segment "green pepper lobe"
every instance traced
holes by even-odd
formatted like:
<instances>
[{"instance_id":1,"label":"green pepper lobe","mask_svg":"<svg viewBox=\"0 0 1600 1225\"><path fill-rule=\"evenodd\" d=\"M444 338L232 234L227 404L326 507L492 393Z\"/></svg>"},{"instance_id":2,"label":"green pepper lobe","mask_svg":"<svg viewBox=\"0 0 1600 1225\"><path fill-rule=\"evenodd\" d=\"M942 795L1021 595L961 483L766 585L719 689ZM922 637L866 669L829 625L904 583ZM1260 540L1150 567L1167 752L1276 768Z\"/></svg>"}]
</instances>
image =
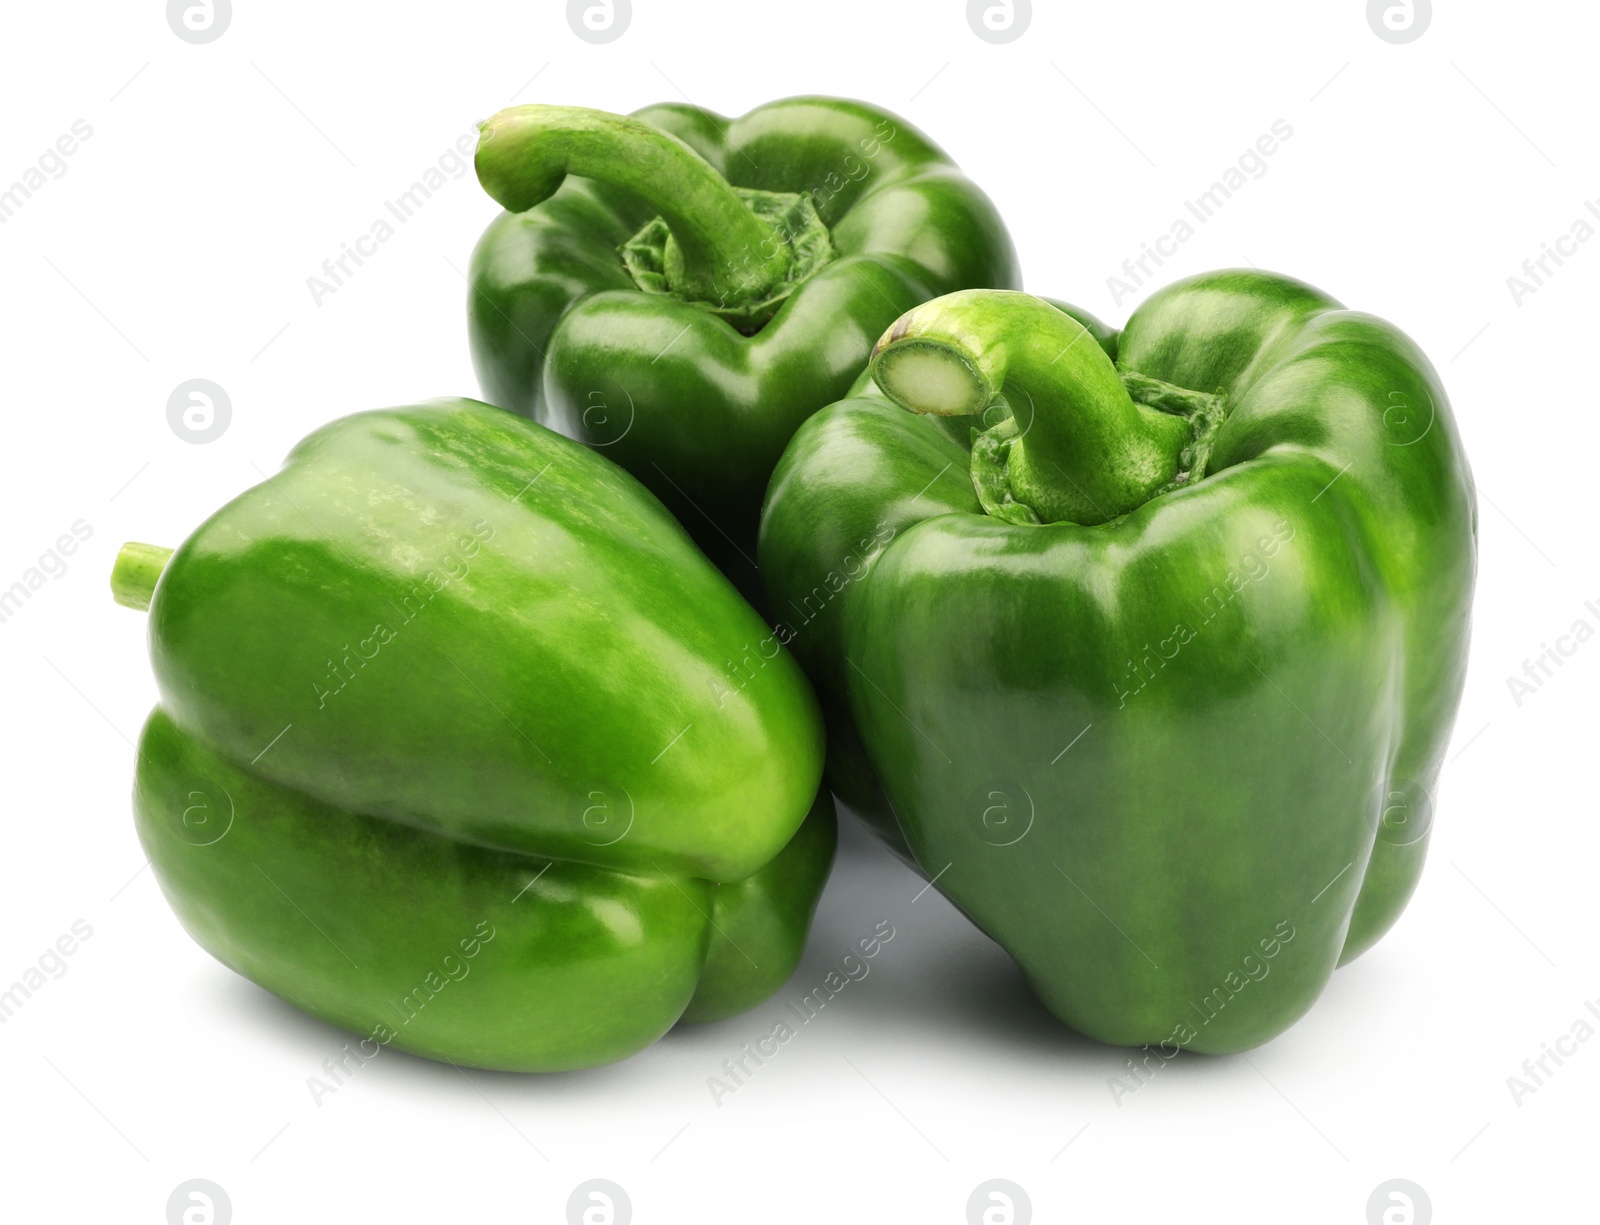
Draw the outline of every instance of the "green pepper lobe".
<instances>
[{"instance_id":1,"label":"green pepper lobe","mask_svg":"<svg viewBox=\"0 0 1600 1225\"><path fill-rule=\"evenodd\" d=\"M1044 1003L1076 1030L1108 1042L1219 1052L1244 1050L1278 1035L1310 1007L1336 967L1371 946L1396 921L1422 872L1439 773L1463 685L1475 564L1475 504L1470 474L1442 385L1429 362L1400 331L1289 278L1242 270L1202 275L1151 295L1119 335L1082 312L1012 295L959 295L919 307L884 335L873 374L799 430L772 478L758 554L773 608L824 703L832 788L1016 958Z\"/></svg>"},{"instance_id":2,"label":"green pepper lobe","mask_svg":"<svg viewBox=\"0 0 1600 1225\"><path fill-rule=\"evenodd\" d=\"M817 793L822 733L813 696L787 652L658 503L630 477L583 447L482 403L452 401L348 416L301 441L281 472L220 510L164 562L151 546L127 546L113 579L119 601L149 607L151 651L162 702L144 730L135 799L140 835L168 899L194 938L226 964L316 1016L403 1049L460 1063L525 1071L582 1067L621 1058L649 1044L689 1009L697 1020L733 1014L769 995L795 966L834 850L832 801Z\"/></svg>"},{"instance_id":3,"label":"green pepper lobe","mask_svg":"<svg viewBox=\"0 0 1600 1225\"><path fill-rule=\"evenodd\" d=\"M592 446L634 474L677 516L707 555L753 600L760 600L755 541L762 494L784 446L802 420L847 392L884 329L909 307L955 289L1019 284L1011 242L992 204L929 139L889 112L845 100L794 97L730 120L691 106L661 104L627 118L579 108L520 106L494 116L483 126L476 167L485 190L508 210L485 231L470 268L469 322L474 361L486 399Z\"/></svg>"}]
</instances>

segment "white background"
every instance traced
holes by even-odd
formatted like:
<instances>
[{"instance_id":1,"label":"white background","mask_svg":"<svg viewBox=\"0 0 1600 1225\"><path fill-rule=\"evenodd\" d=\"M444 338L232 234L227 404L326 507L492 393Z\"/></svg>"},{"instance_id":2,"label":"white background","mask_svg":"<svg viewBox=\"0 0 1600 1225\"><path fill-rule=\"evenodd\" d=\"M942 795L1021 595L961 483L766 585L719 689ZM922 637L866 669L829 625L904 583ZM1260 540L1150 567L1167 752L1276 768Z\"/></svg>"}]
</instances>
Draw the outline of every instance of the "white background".
<instances>
[{"instance_id":1,"label":"white background","mask_svg":"<svg viewBox=\"0 0 1600 1225\"><path fill-rule=\"evenodd\" d=\"M1597 641L1518 706L1506 680L1580 618L1600 629L1593 472L1600 441L1594 375L1600 242L1590 242L1518 305L1506 281L1600 196L1591 62L1600 20L1591 4L1451 3L1407 46L1379 40L1361 3L1041 3L1015 42L981 41L954 0L821 0L803 5L637 0L625 35L603 46L578 39L560 3L237 3L225 35L200 47L175 37L157 0L80 5L8 5L0 37L0 188L81 119L94 134L0 229L0 338L7 408L0 587L10 586L78 519L93 537L0 631L5 687L0 986L19 976L80 918L94 935L0 1030L6 1218L162 1223L173 1187L200 1177L223 1186L238 1222L563 1221L573 1187L598 1176L625 1187L637 1222L960 1221L979 1182L1014 1180L1041 1221L1365 1222L1372 1189L1392 1177L1417 1182L1442 1223L1591 1219L1600 1041L1591 1042L1518 1106L1506 1082L1600 998L1595 936ZM1161 280L1245 262L1297 275L1408 330L1443 372L1481 493L1481 569L1470 678L1442 785L1431 862L1407 914L1378 948L1339 973L1311 1015L1267 1047L1234 1058L1183 1057L1120 1106L1106 1086L1124 1054L1073 1037L1032 1001L1006 956L851 827L797 979L744 1019L676 1033L620 1066L561 1076L470 1075L388 1051L318 1105L306 1085L347 1036L303 1017L211 960L181 932L144 864L128 812L134 735L154 699L140 615L112 605L106 576L123 539L177 543L212 510L274 469L295 439L347 411L476 391L466 351L463 269L494 208L468 174L441 191L337 293L316 306L306 282L477 121L515 99L626 109L681 97L728 114L802 91L858 96L895 110L934 136L993 195L1013 230L1031 290L1074 299L1118 323L1148 290L1116 302L1107 280L1280 118L1294 136L1160 272ZM870 970L733 1096L715 1105L706 1082L883 918L897 931ZM179 440L165 419L168 393L190 378L212 378L232 396L232 425L208 446Z\"/></svg>"}]
</instances>

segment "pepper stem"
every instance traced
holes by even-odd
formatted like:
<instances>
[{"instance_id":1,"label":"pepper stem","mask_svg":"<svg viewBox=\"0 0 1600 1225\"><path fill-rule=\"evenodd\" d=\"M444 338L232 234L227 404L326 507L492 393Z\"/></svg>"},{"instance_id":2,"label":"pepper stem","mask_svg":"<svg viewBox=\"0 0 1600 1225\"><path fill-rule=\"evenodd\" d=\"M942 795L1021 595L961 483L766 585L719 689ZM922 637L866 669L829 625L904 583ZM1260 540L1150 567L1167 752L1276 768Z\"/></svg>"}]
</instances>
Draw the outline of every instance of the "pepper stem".
<instances>
[{"instance_id":1,"label":"pepper stem","mask_svg":"<svg viewBox=\"0 0 1600 1225\"><path fill-rule=\"evenodd\" d=\"M174 550L159 546L135 542L130 542L123 545L116 558L111 576L111 587L114 599L118 604L142 611L148 610L156 584Z\"/></svg>"},{"instance_id":2,"label":"pepper stem","mask_svg":"<svg viewBox=\"0 0 1600 1225\"><path fill-rule=\"evenodd\" d=\"M654 208L667 225L683 256L683 270L673 290L688 300L735 306L764 297L787 279L792 258L785 237L772 224L756 216L717 171L683 141L640 120L588 108L528 105L504 109L482 124L474 165L483 190L510 212L524 212L551 197L569 173L634 193Z\"/></svg>"},{"instance_id":3,"label":"pepper stem","mask_svg":"<svg viewBox=\"0 0 1600 1225\"><path fill-rule=\"evenodd\" d=\"M910 412L950 416L980 414L1003 393L1013 419L992 431L984 457L998 451L1003 470L985 484L975 450L973 475L982 495L1001 487L1012 514L984 502L987 510L1018 522L1099 524L1123 515L1160 493L1202 476L1211 438L1221 421L1221 400L1130 373L1124 376L1081 323L1041 299L1013 291L971 290L947 295L909 311L879 340L873 355L872 376L887 397Z\"/></svg>"}]
</instances>

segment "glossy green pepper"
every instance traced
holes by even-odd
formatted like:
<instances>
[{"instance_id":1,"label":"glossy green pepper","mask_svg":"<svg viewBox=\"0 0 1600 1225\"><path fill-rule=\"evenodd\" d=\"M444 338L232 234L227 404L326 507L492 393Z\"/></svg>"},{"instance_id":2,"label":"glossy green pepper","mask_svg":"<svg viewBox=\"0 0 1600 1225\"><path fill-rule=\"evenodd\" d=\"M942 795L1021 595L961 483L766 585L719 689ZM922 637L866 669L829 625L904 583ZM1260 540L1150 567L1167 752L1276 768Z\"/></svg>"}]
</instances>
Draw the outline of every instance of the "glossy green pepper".
<instances>
[{"instance_id":1,"label":"glossy green pepper","mask_svg":"<svg viewBox=\"0 0 1600 1225\"><path fill-rule=\"evenodd\" d=\"M1203 275L1155 293L1117 334L1086 315L1019 294L959 293L912 310L884 336L855 395L818 413L797 434L774 475L762 523L760 562L783 633L817 684L829 725L832 785L1018 961L1045 1005L1078 1031L1111 1043L1212 1052L1242 1051L1276 1036L1309 1008L1337 966L1372 945L1397 918L1422 872L1436 782L1463 684L1475 563L1475 501L1468 467L1439 378L1421 352L1395 328L1287 278L1243 271Z\"/></svg>"},{"instance_id":2,"label":"glossy green pepper","mask_svg":"<svg viewBox=\"0 0 1600 1225\"><path fill-rule=\"evenodd\" d=\"M476 1067L531 1071L579 1068L621 1059L654 1041L678 1020L727 1017L766 999L794 970L835 849L832 800L819 790L823 737L814 697L795 663L659 503L625 472L574 442L480 402L447 401L345 417L302 440L279 473L224 507L175 552L129 544L112 574L118 601L150 610L150 649L162 699L140 742L135 807L140 837L165 894L190 934L220 961L308 1012L376 1043Z\"/></svg>"},{"instance_id":3,"label":"glossy green pepper","mask_svg":"<svg viewBox=\"0 0 1600 1225\"><path fill-rule=\"evenodd\" d=\"M472 256L468 318L475 365L487 399L602 450L656 493L715 562L748 594L756 597L755 538L762 495L783 447L805 417L846 393L884 328L912 305L960 288L1019 286L1011 240L989 200L934 144L898 117L863 103L823 98L796 98L765 105L734 121L678 103L650 107L629 118L579 108L524 106L503 111L483 124L475 166L485 190L508 211L490 225Z\"/></svg>"}]
</instances>

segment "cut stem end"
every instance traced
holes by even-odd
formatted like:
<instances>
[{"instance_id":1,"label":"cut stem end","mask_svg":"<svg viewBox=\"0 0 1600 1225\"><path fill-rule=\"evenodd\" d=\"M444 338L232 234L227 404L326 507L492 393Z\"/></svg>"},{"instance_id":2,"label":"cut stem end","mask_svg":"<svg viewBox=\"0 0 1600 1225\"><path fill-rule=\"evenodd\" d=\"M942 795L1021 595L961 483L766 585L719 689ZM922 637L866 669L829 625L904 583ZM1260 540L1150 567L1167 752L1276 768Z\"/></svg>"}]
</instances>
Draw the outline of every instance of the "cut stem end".
<instances>
[{"instance_id":1,"label":"cut stem end","mask_svg":"<svg viewBox=\"0 0 1600 1225\"><path fill-rule=\"evenodd\" d=\"M918 339L895 341L879 351L873 361L873 378L887 397L903 409L922 415L957 416L981 414L994 399L994 391L977 367L961 349L943 342Z\"/></svg>"},{"instance_id":2,"label":"cut stem end","mask_svg":"<svg viewBox=\"0 0 1600 1225\"><path fill-rule=\"evenodd\" d=\"M120 605L142 611L148 610L157 583L174 551L165 547L130 541L121 548L114 563L110 584L115 601Z\"/></svg>"}]
</instances>

